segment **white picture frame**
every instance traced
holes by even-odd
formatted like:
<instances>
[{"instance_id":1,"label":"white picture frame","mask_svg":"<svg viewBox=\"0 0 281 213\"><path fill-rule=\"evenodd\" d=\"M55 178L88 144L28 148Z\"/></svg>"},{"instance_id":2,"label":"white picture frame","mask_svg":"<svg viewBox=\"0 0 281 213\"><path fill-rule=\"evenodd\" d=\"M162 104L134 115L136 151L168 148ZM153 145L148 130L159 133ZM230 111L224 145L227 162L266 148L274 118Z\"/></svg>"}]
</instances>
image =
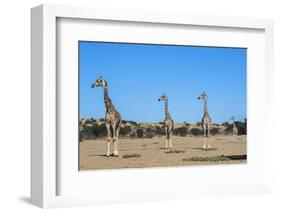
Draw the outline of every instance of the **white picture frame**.
<instances>
[{"instance_id":1,"label":"white picture frame","mask_svg":"<svg viewBox=\"0 0 281 213\"><path fill-rule=\"evenodd\" d=\"M31 199L32 203L43 208L64 206L87 205L103 203L130 202L136 202L147 200L181 199L187 197L260 193L269 192L271 187L270 152L271 137L269 125L272 120L273 97L271 93L273 89L273 21L269 19L206 16L200 15L172 14L163 14L150 12L101 9L67 6L42 5L31 9L31 53L32 59L31 68L32 76L31 131ZM178 185L164 185L161 181L154 185L147 187L139 183L134 188L129 184L114 191L111 184L96 189L99 194L86 194L87 188L77 182L108 181L104 175L105 171L86 173L75 183L75 178L70 178L71 174L65 170L61 155L62 148L65 156L71 157L71 151L65 151L62 145L57 144L59 133L57 129L59 113L58 89L61 83L57 76L58 62L58 25L60 19L79 20L89 20L112 21L122 25L122 23L149 24L156 26L165 26L165 29L172 32L174 27L196 26L193 31L197 31L196 27L213 29L218 28L229 33L241 30L261 32L262 36L258 36L257 41L261 47L257 64L261 63L259 67L250 67L250 86L248 94L252 95L254 86L260 86L258 91L264 96L259 100L250 97L248 111L253 110L252 117L253 127L249 129L250 140L260 140L260 148L249 147L250 151L254 150L249 164L245 167L232 166L223 169L225 173L237 172L246 173L251 177L250 172L254 176L263 176L255 178L251 185L250 180L245 177L245 181L233 178L229 182L218 180L216 184L202 185L199 181L190 185L186 184L183 178L177 179L178 175L189 175L191 179L206 172L215 173L209 177L214 180L219 173L223 175L222 167L208 169L208 167L188 169L188 174L186 168L162 168L120 171L111 171L111 175L116 176L118 181L130 182L130 177L137 179L150 177L152 181L161 178L165 172L172 182L176 181ZM259 126L254 126L256 114L262 114L266 131L260 132ZM266 158L261 168L255 168L258 154ZM146 42L165 43L170 42L155 38L150 41L148 37ZM255 68L257 77L256 81L251 81ZM61 193L61 187L64 183L67 189L65 193ZM255 55L253 50L249 56L253 61ZM259 139L250 132L259 132ZM119 179L125 173L127 178ZM236 35L234 32L231 36L234 40ZM79 193L71 193L71 191L79 191ZM69 182L64 178L69 176ZM254 49L255 43L250 44ZM245 37L245 41L252 40ZM213 41L212 45L219 45ZM260 106L253 109L257 104ZM129 37L123 40L128 41ZM184 42L179 39L179 43ZM203 44L208 45L208 41ZM73 35L71 38L76 39Z\"/></svg>"}]
</instances>

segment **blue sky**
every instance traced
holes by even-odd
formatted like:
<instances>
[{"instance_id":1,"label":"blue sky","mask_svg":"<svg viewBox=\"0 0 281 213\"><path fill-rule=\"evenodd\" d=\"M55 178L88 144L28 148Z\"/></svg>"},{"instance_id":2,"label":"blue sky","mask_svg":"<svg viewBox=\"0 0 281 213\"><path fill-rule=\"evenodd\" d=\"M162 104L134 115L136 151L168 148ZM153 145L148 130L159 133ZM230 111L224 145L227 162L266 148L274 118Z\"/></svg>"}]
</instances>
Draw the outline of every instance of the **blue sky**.
<instances>
[{"instance_id":1,"label":"blue sky","mask_svg":"<svg viewBox=\"0 0 281 213\"><path fill-rule=\"evenodd\" d=\"M208 111L212 119L212 123L221 123L228 120L233 116L238 120L243 120L246 116L246 66L247 50L243 48L226 48L183 46L135 44L105 43L99 42L89 42L79 41L79 52L80 62L79 66L80 76L80 118L104 118L105 114L105 107L103 99L103 92L102 88L91 88L91 84L100 76L108 81L108 87L109 95L115 107L121 114L123 120L131 120L139 122L156 122L163 121L164 117L164 102L158 102L158 98L164 93L168 94L169 100L169 111L175 122L185 122L193 123L201 120L203 113L203 101L198 101L197 98L204 90L208 95Z\"/></svg>"}]
</instances>

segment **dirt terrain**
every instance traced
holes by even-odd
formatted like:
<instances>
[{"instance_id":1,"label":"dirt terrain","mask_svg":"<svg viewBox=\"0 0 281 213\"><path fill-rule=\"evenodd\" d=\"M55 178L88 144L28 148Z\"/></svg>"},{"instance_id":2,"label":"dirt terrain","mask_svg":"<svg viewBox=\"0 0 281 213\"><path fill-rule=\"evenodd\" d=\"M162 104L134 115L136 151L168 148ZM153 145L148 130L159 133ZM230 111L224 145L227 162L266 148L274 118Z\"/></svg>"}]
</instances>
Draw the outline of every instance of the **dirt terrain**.
<instances>
[{"instance_id":1,"label":"dirt terrain","mask_svg":"<svg viewBox=\"0 0 281 213\"><path fill-rule=\"evenodd\" d=\"M129 168L136 168L174 166L194 165L217 164L246 163L246 135L240 136L213 136L207 139L211 145L211 149L204 150L202 149L204 140L203 137L183 137L177 136L173 137L173 149L164 149L165 141L165 137L156 137L149 139L120 139L119 144L119 157L106 157L107 146L107 142L105 139L93 140L85 140L80 143L80 170L108 169Z\"/></svg>"}]
</instances>

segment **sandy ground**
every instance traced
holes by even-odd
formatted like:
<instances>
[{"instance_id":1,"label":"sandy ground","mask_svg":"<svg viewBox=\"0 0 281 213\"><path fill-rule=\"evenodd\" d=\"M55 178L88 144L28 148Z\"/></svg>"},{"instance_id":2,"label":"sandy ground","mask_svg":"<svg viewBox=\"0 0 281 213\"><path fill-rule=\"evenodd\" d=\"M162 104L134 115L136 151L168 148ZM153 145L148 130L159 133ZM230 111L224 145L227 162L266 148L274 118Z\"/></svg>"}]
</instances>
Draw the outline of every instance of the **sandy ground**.
<instances>
[{"instance_id":1,"label":"sandy ground","mask_svg":"<svg viewBox=\"0 0 281 213\"><path fill-rule=\"evenodd\" d=\"M214 162L192 161L186 161L182 160L192 157L200 157L217 156L222 155L227 156L246 155L246 136L213 136L207 139L215 150L206 151L202 149L204 139L201 137L179 137L173 136L173 149L164 149L165 141L165 137L157 137L150 139L120 139L119 144L119 157L106 157L107 145L106 140L86 140L80 143L80 170L106 169L129 168L135 168L154 167L194 165L215 164L246 163L246 159L240 159L225 161ZM124 158L122 157L126 154L139 154L141 157ZM171 150L180 150L180 153L165 153Z\"/></svg>"}]
</instances>

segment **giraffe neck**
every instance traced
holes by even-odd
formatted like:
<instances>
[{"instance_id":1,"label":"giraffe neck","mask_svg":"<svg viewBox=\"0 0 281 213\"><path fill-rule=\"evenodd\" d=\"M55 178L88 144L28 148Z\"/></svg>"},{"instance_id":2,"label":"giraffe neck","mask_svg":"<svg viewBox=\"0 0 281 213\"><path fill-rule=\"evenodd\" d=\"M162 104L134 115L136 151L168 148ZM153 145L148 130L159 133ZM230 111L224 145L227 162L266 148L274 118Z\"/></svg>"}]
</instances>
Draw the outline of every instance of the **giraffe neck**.
<instances>
[{"instance_id":1,"label":"giraffe neck","mask_svg":"<svg viewBox=\"0 0 281 213\"><path fill-rule=\"evenodd\" d=\"M234 119L233 122L233 128L236 128L236 125Z\"/></svg>"},{"instance_id":2,"label":"giraffe neck","mask_svg":"<svg viewBox=\"0 0 281 213\"><path fill-rule=\"evenodd\" d=\"M110 98L109 97L107 87L104 87L104 100L107 112L108 111L112 111L114 108Z\"/></svg>"},{"instance_id":3,"label":"giraffe neck","mask_svg":"<svg viewBox=\"0 0 281 213\"><path fill-rule=\"evenodd\" d=\"M204 114L207 113L208 113L207 106L207 99L204 99Z\"/></svg>"},{"instance_id":4,"label":"giraffe neck","mask_svg":"<svg viewBox=\"0 0 281 213\"><path fill-rule=\"evenodd\" d=\"M165 102L165 115L166 117L170 117L170 115L168 109L168 99L166 99Z\"/></svg>"}]
</instances>

